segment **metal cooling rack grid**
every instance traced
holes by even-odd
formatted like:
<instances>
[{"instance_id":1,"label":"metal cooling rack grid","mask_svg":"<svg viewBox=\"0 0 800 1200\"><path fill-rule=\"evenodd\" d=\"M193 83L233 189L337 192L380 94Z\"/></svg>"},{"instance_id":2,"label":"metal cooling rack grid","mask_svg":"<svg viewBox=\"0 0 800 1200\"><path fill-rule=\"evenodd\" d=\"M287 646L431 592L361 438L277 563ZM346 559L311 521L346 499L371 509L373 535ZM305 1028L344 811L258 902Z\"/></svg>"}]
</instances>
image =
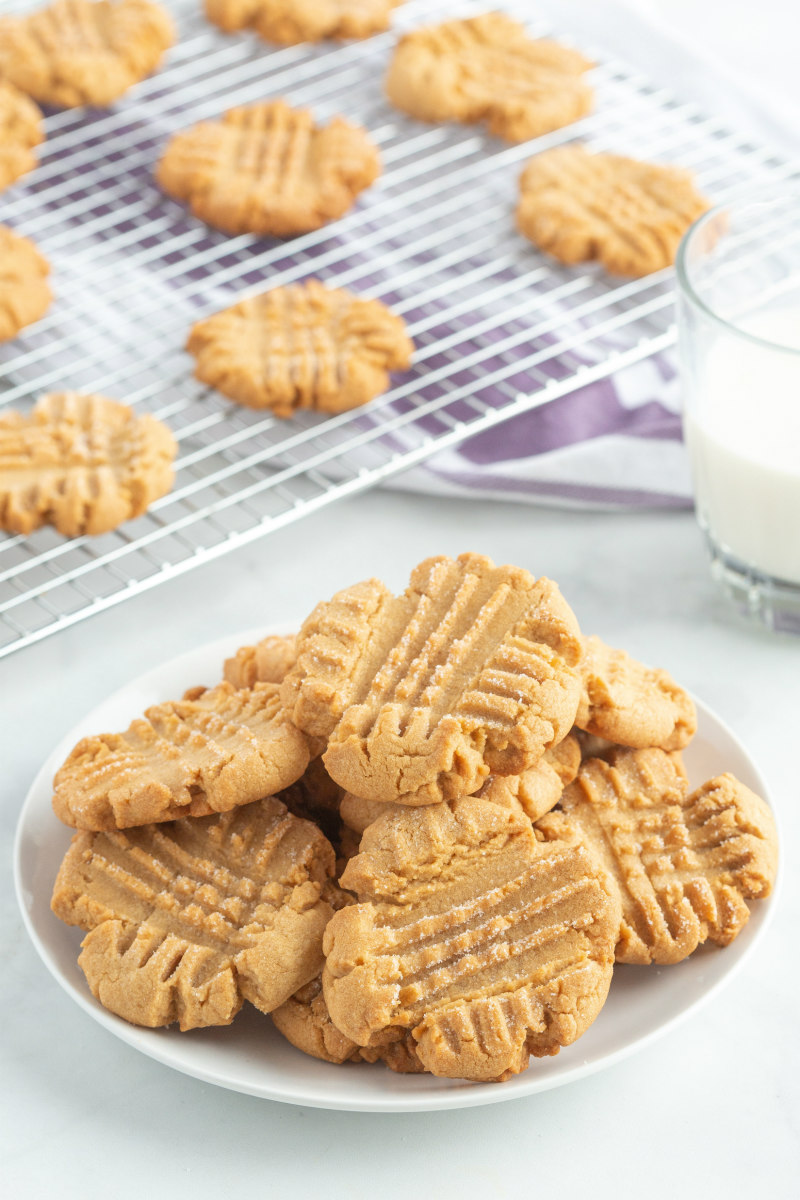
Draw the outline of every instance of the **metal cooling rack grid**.
<instances>
[{"instance_id":1,"label":"metal cooling rack grid","mask_svg":"<svg viewBox=\"0 0 800 1200\"><path fill-rule=\"evenodd\" d=\"M578 138L591 145L680 163L696 170L701 188L720 200L742 185L797 176L797 168L652 85L638 71L599 55L593 78L598 100L594 115L533 143L507 148L473 129L423 126L393 111L382 99L381 79L395 34L340 46L271 49L250 36L225 38L204 22L196 0L173 0L181 38L163 68L110 113L58 112L47 119L48 138L39 169L3 197L0 218L36 240L53 264L57 302L37 327L0 352L0 402L26 407L45 390L80 389L108 392L168 422L181 443L175 488L141 518L102 538L65 540L49 529L0 541L0 656L289 523L340 497L362 490L485 428L610 374L672 343L670 273L614 285L597 270L565 270L545 261L514 232L512 215L519 167L535 150ZM306 412L286 423L236 407L196 383L182 346L191 322L232 302L234 295L311 276L384 299L405 317L418 348L413 371L367 408L324 420ZM217 234L194 220L155 188L151 172L165 139L175 130L239 104L279 95L310 107L324 120L339 112L366 125L381 148L385 174L343 221L286 243ZM485 3L411 1L396 11L396 29L486 8ZM504 4L536 33L525 3Z\"/></svg>"}]
</instances>

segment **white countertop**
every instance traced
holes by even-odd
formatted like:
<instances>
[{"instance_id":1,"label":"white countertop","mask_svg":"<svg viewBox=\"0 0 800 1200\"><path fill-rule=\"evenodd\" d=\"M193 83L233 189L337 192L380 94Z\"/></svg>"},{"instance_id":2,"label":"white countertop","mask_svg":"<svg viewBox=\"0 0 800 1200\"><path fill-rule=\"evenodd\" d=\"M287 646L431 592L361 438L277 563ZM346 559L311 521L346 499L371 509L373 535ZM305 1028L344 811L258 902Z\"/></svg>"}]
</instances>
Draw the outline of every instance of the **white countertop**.
<instances>
[{"instance_id":1,"label":"white countertop","mask_svg":"<svg viewBox=\"0 0 800 1200\"><path fill-rule=\"evenodd\" d=\"M341 1198L557 1195L735 1198L753 1193L774 1200L796 1195L800 1101L796 1012L800 981L796 943L800 919L800 803L793 737L800 698L800 642L756 632L730 615L712 587L699 535L689 514L586 515L483 502L444 501L385 492L345 502L0 662L0 728L4 748L0 834L5 867L0 895L3 944L0 1160L7 1197L198 1198L227 1194L320 1194ZM180 1075L138 1054L101 1029L57 987L27 941L12 894L11 845L19 806L45 754L82 714L139 672L228 631L302 617L317 599L356 579L375 574L401 587L411 565L427 554L476 550L557 579L583 626L646 661L662 664L724 719L745 744L771 785L782 826L783 895L774 922L753 958L714 1001L656 1044L590 1079L524 1100L450 1113L384 1116L335 1113L284 1106L217 1089ZM752 4L690 0L642 0L642 7L715 34L717 56L753 62L754 75L793 95L800 20L782 0ZM786 34L777 38L774 63L766 60L764 28L779 17Z\"/></svg>"}]
</instances>

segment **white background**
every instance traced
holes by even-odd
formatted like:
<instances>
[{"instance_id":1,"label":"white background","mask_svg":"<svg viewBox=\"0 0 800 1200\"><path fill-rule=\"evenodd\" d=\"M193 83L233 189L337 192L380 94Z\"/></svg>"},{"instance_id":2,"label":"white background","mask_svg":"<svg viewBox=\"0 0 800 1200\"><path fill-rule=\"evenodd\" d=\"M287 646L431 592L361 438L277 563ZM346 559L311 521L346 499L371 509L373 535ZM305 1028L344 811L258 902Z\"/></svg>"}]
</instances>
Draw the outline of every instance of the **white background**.
<instances>
[{"instance_id":1,"label":"white background","mask_svg":"<svg viewBox=\"0 0 800 1200\"><path fill-rule=\"evenodd\" d=\"M711 586L698 533L689 514L590 515L382 493L349 501L0 662L2 913L0 1168L8 1197L191 1197L317 1194L335 1198L620 1196L782 1199L797 1195L800 1100L797 1030L800 826L795 746L800 690L800 643L751 631L729 615ZM784 887L780 913L755 958L713 1005L637 1057L583 1082L530 1099L454 1113L379 1117L319 1112L272 1104L202 1085L140 1056L94 1024L52 982L26 940L11 892L11 841L19 805L46 752L86 710L140 671L230 630L301 617L324 593L373 573L401 587L411 565L424 555L473 549L557 578L584 628L666 667L721 715L744 741L771 784L782 818ZM762 94L799 101L800 8L789 0L639 0L636 5L745 75Z\"/></svg>"}]
</instances>

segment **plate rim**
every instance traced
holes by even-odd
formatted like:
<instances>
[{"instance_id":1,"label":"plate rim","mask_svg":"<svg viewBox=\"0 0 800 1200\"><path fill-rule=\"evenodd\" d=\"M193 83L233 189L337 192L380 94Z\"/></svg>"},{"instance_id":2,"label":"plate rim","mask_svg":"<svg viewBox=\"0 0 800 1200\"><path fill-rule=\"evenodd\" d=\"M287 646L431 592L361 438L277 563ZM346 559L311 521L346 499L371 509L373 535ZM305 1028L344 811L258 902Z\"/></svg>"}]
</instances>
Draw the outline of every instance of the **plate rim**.
<instances>
[{"instance_id":1,"label":"plate rim","mask_svg":"<svg viewBox=\"0 0 800 1200\"><path fill-rule=\"evenodd\" d=\"M182 653L132 678L102 699L61 737L46 756L29 787L19 813L14 835L13 858L14 892L26 932L44 967L72 1000L99 1025L134 1050L167 1067L189 1077L228 1090L272 1101L324 1110L375 1113L435 1111L473 1107L521 1099L567 1085L607 1069L654 1043L711 1001L745 966L765 935L774 918L783 878L780 853L776 882L764 905L758 927L721 977L678 1012L646 1032L592 1062L579 1062L557 1075L537 1076L535 1072L524 1071L519 1087L510 1092L498 1085L464 1082L461 1088L405 1096L401 1094L373 1095L360 1101L333 1092L325 1097L299 1083L291 1093L281 1086L254 1085L223 1077L202 1066L174 1060L160 1037L154 1037L150 1046L142 1035L167 1032L135 1026L100 1006L90 992L80 991L64 976L36 926L26 900L23 879L23 841L28 829L29 811L35 808L39 792L53 772L53 761L59 761L77 740L76 731L94 722L95 716L136 688L152 688L165 673L188 672L194 662L217 655L220 664L239 647L256 642L266 636L285 636L297 630L297 622L274 622L219 637ZM692 694L698 716L730 740L743 755L774 818L781 846L779 811L764 776L737 735L713 710Z\"/></svg>"}]
</instances>

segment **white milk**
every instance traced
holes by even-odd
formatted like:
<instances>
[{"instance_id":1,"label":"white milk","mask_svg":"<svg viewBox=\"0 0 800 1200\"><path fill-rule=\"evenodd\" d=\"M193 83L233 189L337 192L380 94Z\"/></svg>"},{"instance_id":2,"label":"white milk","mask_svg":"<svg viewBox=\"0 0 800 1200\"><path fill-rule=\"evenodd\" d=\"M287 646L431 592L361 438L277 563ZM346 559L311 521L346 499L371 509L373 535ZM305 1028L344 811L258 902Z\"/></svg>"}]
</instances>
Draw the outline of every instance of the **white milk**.
<instances>
[{"instance_id":1,"label":"white milk","mask_svg":"<svg viewBox=\"0 0 800 1200\"><path fill-rule=\"evenodd\" d=\"M698 512L707 524L715 542L741 560L774 577L800 585L800 353L783 352L722 333L710 349L694 383L695 394L685 416L685 434L690 453ZM740 323L745 331L800 352L800 307L763 313Z\"/></svg>"}]
</instances>

